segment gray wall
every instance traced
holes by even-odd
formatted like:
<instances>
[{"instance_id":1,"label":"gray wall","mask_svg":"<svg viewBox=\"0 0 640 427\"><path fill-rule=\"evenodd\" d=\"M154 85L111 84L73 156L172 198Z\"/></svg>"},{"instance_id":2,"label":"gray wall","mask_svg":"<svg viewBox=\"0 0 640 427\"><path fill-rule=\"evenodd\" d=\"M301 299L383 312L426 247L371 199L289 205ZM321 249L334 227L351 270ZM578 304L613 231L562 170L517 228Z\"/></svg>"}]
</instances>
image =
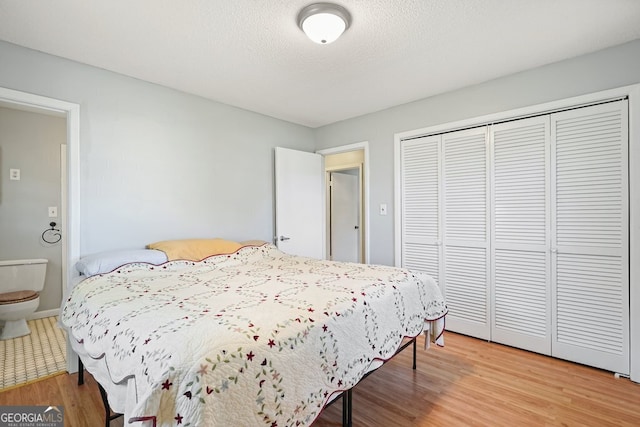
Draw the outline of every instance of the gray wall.
<instances>
[{"instance_id":1,"label":"gray wall","mask_svg":"<svg viewBox=\"0 0 640 427\"><path fill-rule=\"evenodd\" d=\"M314 137L311 129L57 57L0 42L0 86L80 104L81 210L81 254L127 247L141 247L148 243L163 239L216 236L234 239L271 239L273 231L273 147L280 146L310 151L314 149Z\"/></svg>"},{"instance_id":2,"label":"gray wall","mask_svg":"<svg viewBox=\"0 0 640 427\"><path fill-rule=\"evenodd\" d=\"M60 154L60 146L66 143L66 120L63 118L0 107L0 260L17 259L40 258L48 259L47 272L44 288L41 295L39 311L58 308L62 297L61 286L61 242L51 246L41 240L41 235L51 221L60 221L48 217L48 206L60 207L61 181ZM21 180L9 180L9 169L21 169Z\"/></svg>"},{"instance_id":3,"label":"gray wall","mask_svg":"<svg viewBox=\"0 0 640 427\"><path fill-rule=\"evenodd\" d=\"M402 132L533 105L633 84L640 82L640 39L632 42L594 53L508 76L470 87L428 98L382 111L329 125L316 129L317 150L369 140L370 153L370 243L372 263L394 264L394 134ZM389 207L388 216L378 216L378 205L385 202Z\"/></svg>"},{"instance_id":4,"label":"gray wall","mask_svg":"<svg viewBox=\"0 0 640 427\"><path fill-rule=\"evenodd\" d=\"M80 250L82 255L105 250L142 247L148 243L165 239L199 237L221 237L238 240L251 239L271 240L273 233L273 148L277 146L312 151L315 144L312 129L279 120L100 69L20 47L0 41L0 86L80 104L81 207Z\"/></svg>"}]
</instances>

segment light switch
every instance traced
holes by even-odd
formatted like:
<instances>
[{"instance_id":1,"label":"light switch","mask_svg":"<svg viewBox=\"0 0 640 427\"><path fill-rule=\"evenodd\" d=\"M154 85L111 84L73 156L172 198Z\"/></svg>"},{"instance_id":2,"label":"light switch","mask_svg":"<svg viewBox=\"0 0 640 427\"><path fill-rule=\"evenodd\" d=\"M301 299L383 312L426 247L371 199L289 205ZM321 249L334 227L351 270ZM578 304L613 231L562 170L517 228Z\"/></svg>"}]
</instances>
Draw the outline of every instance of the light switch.
<instances>
[{"instance_id":1,"label":"light switch","mask_svg":"<svg viewBox=\"0 0 640 427\"><path fill-rule=\"evenodd\" d=\"M10 180L20 180L20 169L10 169Z\"/></svg>"},{"instance_id":2,"label":"light switch","mask_svg":"<svg viewBox=\"0 0 640 427\"><path fill-rule=\"evenodd\" d=\"M387 215L387 204L380 204L379 209L379 214L382 215Z\"/></svg>"},{"instance_id":3,"label":"light switch","mask_svg":"<svg viewBox=\"0 0 640 427\"><path fill-rule=\"evenodd\" d=\"M57 207L48 207L48 215L50 218L54 218L57 217Z\"/></svg>"}]
</instances>

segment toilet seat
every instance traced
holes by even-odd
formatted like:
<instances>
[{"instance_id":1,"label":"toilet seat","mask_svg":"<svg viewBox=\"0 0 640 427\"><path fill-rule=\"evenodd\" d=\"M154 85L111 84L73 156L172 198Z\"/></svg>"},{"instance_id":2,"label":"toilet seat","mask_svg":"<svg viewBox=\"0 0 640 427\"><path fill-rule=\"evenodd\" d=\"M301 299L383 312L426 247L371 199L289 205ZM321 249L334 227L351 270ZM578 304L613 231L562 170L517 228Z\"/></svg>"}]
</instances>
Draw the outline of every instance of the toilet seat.
<instances>
[{"instance_id":1,"label":"toilet seat","mask_svg":"<svg viewBox=\"0 0 640 427\"><path fill-rule=\"evenodd\" d=\"M0 293L0 305L12 304L25 302L36 299L40 296L37 292L29 290L22 290L24 291L19 291L4 293Z\"/></svg>"}]
</instances>

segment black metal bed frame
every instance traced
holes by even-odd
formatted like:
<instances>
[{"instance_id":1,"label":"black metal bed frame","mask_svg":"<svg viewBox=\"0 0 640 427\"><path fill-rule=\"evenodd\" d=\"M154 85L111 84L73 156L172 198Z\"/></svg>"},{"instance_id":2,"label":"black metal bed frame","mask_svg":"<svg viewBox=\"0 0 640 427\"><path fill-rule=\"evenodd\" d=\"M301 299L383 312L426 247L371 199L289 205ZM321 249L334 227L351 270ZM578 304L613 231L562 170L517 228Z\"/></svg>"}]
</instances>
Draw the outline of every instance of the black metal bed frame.
<instances>
[{"instance_id":1,"label":"black metal bed frame","mask_svg":"<svg viewBox=\"0 0 640 427\"><path fill-rule=\"evenodd\" d=\"M123 416L123 414L116 413L112 413L108 401L107 394L104 388L96 381L98 385L105 411L105 427L109 427L111 421ZM84 383L84 366L79 356L78 357L78 386L83 385Z\"/></svg>"},{"instance_id":2,"label":"black metal bed frame","mask_svg":"<svg viewBox=\"0 0 640 427\"><path fill-rule=\"evenodd\" d=\"M347 390L346 390L341 393L342 401L342 427L352 427L352 392L355 386ZM108 402L107 394L104 388L96 381L98 385L105 411L105 427L109 427L111 421L120 417L124 414L114 413L112 412ZM415 370L417 366L416 358L417 354L416 347L416 343L417 337L414 337L402 345L389 360L409 346L412 345L413 349L413 360L412 369ZM79 356L78 357L78 386L83 385L84 383L84 366ZM365 374L360 380L361 381L377 370L377 369ZM327 405L326 407L330 406L338 400L338 398L336 398Z\"/></svg>"}]
</instances>

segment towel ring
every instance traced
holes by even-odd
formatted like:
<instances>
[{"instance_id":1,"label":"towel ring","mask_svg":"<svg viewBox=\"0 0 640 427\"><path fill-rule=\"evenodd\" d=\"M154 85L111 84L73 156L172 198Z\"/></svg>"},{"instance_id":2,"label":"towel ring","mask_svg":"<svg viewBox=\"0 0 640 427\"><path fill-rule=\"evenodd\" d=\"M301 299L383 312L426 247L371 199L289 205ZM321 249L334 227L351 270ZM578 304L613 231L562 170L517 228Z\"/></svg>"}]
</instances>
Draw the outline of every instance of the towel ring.
<instances>
[{"instance_id":1,"label":"towel ring","mask_svg":"<svg viewBox=\"0 0 640 427\"><path fill-rule=\"evenodd\" d=\"M56 224L55 222L52 222L48 225L52 228L47 229L43 232L41 237L43 241L49 244L53 244L58 243L62 238L62 234L61 236L60 230L55 228Z\"/></svg>"}]
</instances>

